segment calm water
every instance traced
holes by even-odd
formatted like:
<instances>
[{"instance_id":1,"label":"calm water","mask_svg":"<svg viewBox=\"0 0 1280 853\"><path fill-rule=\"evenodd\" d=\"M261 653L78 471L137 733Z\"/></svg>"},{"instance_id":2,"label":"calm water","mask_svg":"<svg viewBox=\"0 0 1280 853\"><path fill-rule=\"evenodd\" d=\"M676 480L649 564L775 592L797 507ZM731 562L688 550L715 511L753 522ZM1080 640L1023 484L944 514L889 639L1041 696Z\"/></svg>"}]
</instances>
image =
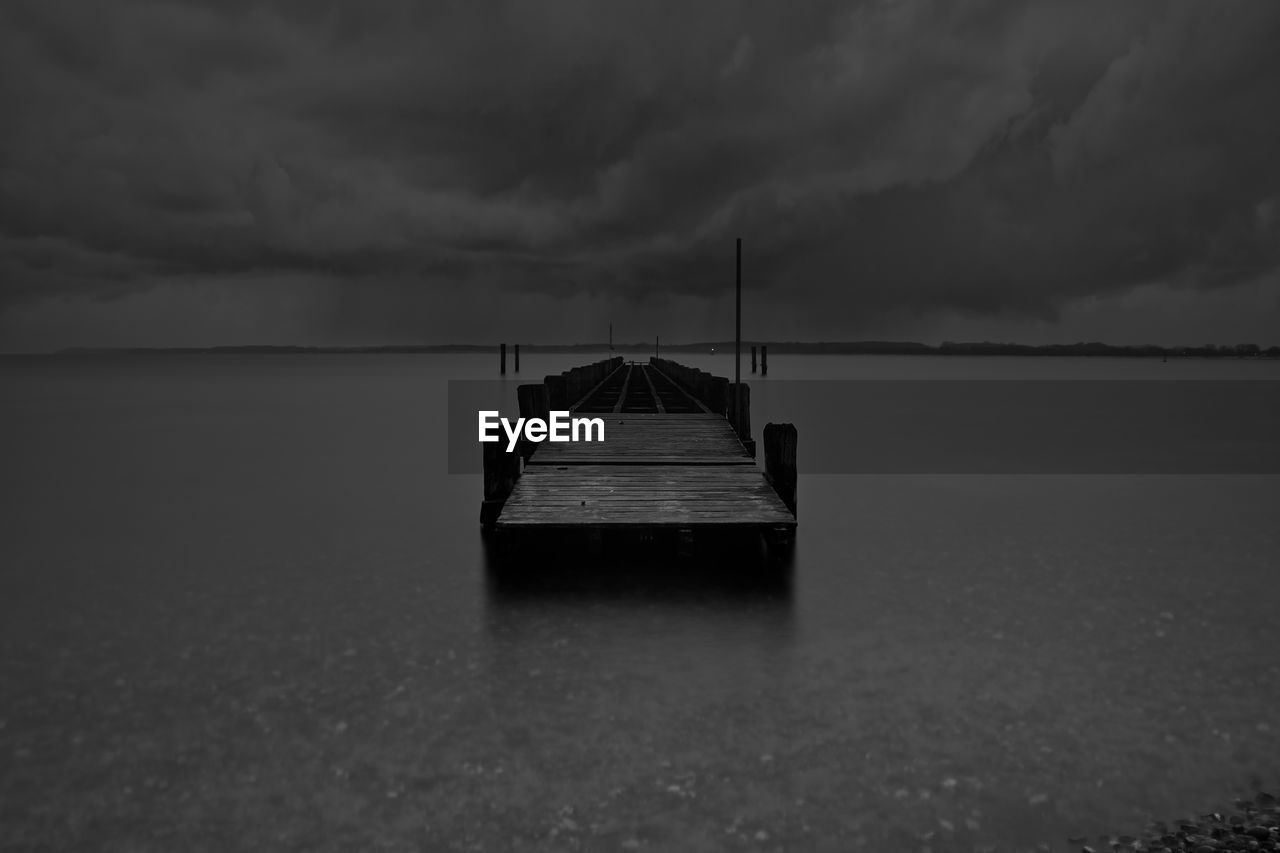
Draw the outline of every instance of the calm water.
<instances>
[{"instance_id":1,"label":"calm water","mask_svg":"<svg viewBox=\"0 0 1280 853\"><path fill-rule=\"evenodd\" d=\"M1211 809L1258 784L1280 788L1280 524L1280 478L1236 476L807 476L800 481L800 535L792 581L740 589L715 580L631 577L514 591L488 582L478 529L479 476L447 476L442 404L446 379L492 377L495 358L446 356L221 357L0 361L0 455L0 847L66 849L732 849L1021 850L1074 835L1142 830L1145 821ZM755 427L776 419L813 422L823 412L770 412L768 386L792 376L835 378L1163 378L1280 378L1280 363L776 356L753 390ZM530 379L589 359L525 354ZM730 374L725 358L683 359Z\"/></svg>"}]
</instances>

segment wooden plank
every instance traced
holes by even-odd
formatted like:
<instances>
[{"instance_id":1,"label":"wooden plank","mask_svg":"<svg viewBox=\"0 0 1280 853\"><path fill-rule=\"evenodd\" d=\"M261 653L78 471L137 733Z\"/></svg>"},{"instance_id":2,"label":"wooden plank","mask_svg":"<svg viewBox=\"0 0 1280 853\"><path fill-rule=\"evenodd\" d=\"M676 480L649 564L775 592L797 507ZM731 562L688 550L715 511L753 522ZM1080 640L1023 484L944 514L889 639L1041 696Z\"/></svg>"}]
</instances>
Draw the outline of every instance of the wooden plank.
<instances>
[{"instance_id":1,"label":"wooden plank","mask_svg":"<svg viewBox=\"0 0 1280 853\"><path fill-rule=\"evenodd\" d=\"M627 392L634 372L631 366L627 365L625 375L620 389L618 398L613 407L613 413L620 413L626 400Z\"/></svg>"},{"instance_id":2,"label":"wooden plank","mask_svg":"<svg viewBox=\"0 0 1280 853\"><path fill-rule=\"evenodd\" d=\"M642 367L642 375L659 414L666 414L666 409L654 385L649 371Z\"/></svg>"},{"instance_id":3,"label":"wooden plank","mask_svg":"<svg viewBox=\"0 0 1280 853\"><path fill-rule=\"evenodd\" d=\"M700 414L596 414L604 423L604 442L543 442L529 460L529 466L598 464L615 460L620 464L659 463L688 459L691 465L752 465L753 461L727 420L720 416Z\"/></svg>"},{"instance_id":4,"label":"wooden plank","mask_svg":"<svg viewBox=\"0 0 1280 853\"><path fill-rule=\"evenodd\" d=\"M666 527L697 528L786 528L795 526L795 519L755 466L690 467L682 465L653 465L630 467L607 465L554 466L531 467L516 484L496 524L501 528L570 528L574 527L643 528Z\"/></svg>"},{"instance_id":5,"label":"wooden plank","mask_svg":"<svg viewBox=\"0 0 1280 853\"><path fill-rule=\"evenodd\" d=\"M600 391L601 388L610 382L611 378L627 367L626 363L621 361L621 357L615 357L618 358L618 365L613 369L608 371L603 378L584 393L577 400L571 401L568 407L569 411L576 411L577 407L584 404ZM598 362L597 365L603 365L605 362ZM586 368L590 368L596 365L587 365Z\"/></svg>"},{"instance_id":6,"label":"wooden plank","mask_svg":"<svg viewBox=\"0 0 1280 853\"><path fill-rule=\"evenodd\" d=\"M656 396L656 384L653 380L652 375L656 375L665 386L674 390L701 413L710 415L714 414L703 401L699 399L653 364L644 365L644 369Z\"/></svg>"}]
</instances>

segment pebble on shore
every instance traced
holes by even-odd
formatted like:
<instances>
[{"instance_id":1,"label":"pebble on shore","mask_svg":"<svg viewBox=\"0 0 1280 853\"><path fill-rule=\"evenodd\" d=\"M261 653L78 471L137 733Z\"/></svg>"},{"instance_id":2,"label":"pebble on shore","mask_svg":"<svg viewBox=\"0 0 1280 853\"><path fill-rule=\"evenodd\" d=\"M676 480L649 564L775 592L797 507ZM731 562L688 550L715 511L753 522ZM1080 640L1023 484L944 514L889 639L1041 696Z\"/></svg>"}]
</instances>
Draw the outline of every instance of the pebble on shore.
<instances>
[{"instance_id":1,"label":"pebble on shore","mask_svg":"<svg viewBox=\"0 0 1280 853\"><path fill-rule=\"evenodd\" d=\"M1218 812L1202 815L1197 819L1175 821L1171 824L1158 823L1140 837L1119 836L1102 839L1099 847L1082 846L1081 853L1098 853L1130 850L1136 853L1221 853L1225 851L1269 851L1280 853L1280 804L1275 796L1260 791L1251 799L1237 800L1235 810L1228 813ZM1079 843L1079 838L1072 838L1069 843Z\"/></svg>"}]
</instances>

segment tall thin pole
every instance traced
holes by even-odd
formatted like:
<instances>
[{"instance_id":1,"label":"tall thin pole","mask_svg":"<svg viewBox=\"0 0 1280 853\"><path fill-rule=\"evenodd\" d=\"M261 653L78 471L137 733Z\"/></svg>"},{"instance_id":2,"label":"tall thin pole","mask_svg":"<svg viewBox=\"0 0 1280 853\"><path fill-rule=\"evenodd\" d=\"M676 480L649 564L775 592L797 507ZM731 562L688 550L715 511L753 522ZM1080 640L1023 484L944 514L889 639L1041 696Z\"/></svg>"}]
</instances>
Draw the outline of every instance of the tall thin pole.
<instances>
[{"instance_id":1,"label":"tall thin pole","mask_svg":"<svg viewBox=\"0 0 1280 853\"><path fill-rule=\"evenodd\" d=\"M741 238L736 238L736 309L735 332L735 375L734 404L734 429L737 430L740 422L741 360L741 317L742 253L742 243Z\"/></svg>"}]
</instances>

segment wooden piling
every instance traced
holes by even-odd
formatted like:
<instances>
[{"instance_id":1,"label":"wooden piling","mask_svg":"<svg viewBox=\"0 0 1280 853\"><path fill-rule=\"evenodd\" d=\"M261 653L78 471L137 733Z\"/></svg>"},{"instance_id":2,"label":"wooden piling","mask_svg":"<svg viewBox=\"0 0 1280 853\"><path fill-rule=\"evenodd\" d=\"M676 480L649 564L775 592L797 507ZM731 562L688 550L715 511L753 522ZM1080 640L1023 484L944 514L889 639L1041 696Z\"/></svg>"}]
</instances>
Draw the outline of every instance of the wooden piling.
<instances>
[{"instance_id":1,"label":"wooden piling","mask_svg":"<svg viewBox=\"0 0 1280 853\"><path fill-rule=\"evenodd\" d=\"M692 528L677 528L677 558L681 560L690 560L695 556L696 550L696 541L694 532Z\"/></svg>"},{"instance_id":2,"label":"wooden piling","mask_svg":"<svg viewBox=\"0 0 1280 853\"><path fill-rule=\"evenodd\" d=\"M502 343L500 346L500 375L506 375L506 344Z\"/></svg>"},{"instance_id":3,"label":"wooden piling","mask_svg":"<svg viewBox=\"0 0 1280 853\"><path fill-rule=\"evenodd\" d=\"M520 475L520 455L516 452L507 453L503 441L482 443L483 465L483 481L484 497L481 510L481 525L486 529L492 528L513 488Z\"/></svg>"},{"instance_id":4,"label":"wooden piling","mask_svg":"<svg viewBox=\"0 0 1280 853\"><path fill-rule=\"evenodd\" d=\"M767 357L767 345L761 345L760 350L761 350L760 373L761 377L767 375L768 368Z\"/></svg>"},{"instance_id":5,"label":"wooden piling","mask_svg":"<svg viewBox=\"0 0 1280 853\"><path fill-rule=\"evenodd\" d=\"M729 394L728 390L730 383L728 378L708 375L706 379L708 406L713 413L729 417Z\"/></svg>"},{"instance_id":6,"label":"wooden piling","mask_svg":"<svg viewBox=\"0 0 1280 853\"><path fill-rule=\"evenodd\" d=\"M550 411L548 389L545 384L524 384L517 387L517 394L520 416L527 419L536 418L548 420ZM537 444L522 438L519 451L522 458L528 460L536 448Z\"/></svg>"},{"instance_id":7,"label":"wooden piling","mask_svg":"<svg viewBox=\"0 0 1280 853\"><path fill-rule=\"evenodd\" d=\"M520 346L518 343L514 345L514 373L520 373Z\"/></svg>"},{"instance_id":8,"label":"wooden piling","mask_svg":"<svg viewBox=\"0 0 1280 853\"><path fill-rule=\"evenodd\" d=\"M753 459L756 455L756 445L751 435L750 416L750 399L749 386L745 383L731 383L728 387L728 409L730 422L744 447Z\"/></svg>"},{"instance_id":9,"label":"wooden piling","mask_svg":"<svg viewBox=\"0 0 1280 853\"><path fill-rule=\"evenodd\" d=\"M780 424L768 423L764 428L763 437L765 452L766 476L776 492L793 515L796 514L797 486L797 431L794 425L788 423Z\"/></svg>"},{"instance_id":10,"label":"wooden piling","mask_svg":"<svg viewBox=\"0 0 1280 853\"><path fill-rule=\"evenodd\" d=\"M751 373L757 373L757 347L753 344L751 347Z\"/></svg>"},{"instance_id":11,"label":"wooden piling","mask_svg":"<svg viewBox=\"0 0 1280 853\"><path fill-rule=\"evenodd\" d=\"M567 410L569 405L566 374L557 374L555 375L547 375L544 379L544 385L547 390L549 408L553 410Z\"/></svg>"}]
</instances>

